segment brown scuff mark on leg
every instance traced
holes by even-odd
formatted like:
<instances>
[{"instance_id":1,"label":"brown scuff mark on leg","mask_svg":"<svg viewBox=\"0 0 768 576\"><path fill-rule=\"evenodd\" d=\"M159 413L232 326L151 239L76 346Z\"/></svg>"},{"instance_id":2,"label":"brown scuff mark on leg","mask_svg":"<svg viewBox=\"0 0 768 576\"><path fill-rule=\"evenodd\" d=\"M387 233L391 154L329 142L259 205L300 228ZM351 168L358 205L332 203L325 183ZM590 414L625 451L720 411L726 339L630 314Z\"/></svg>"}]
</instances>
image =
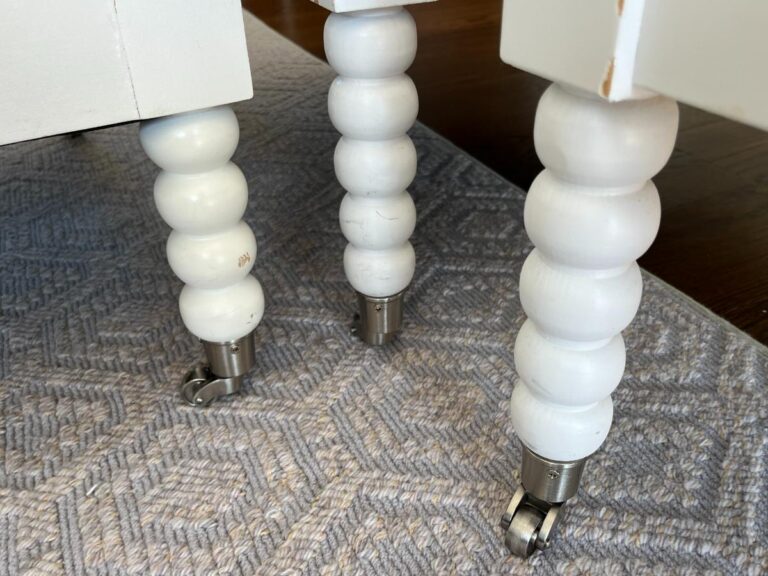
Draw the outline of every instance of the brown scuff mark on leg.
<instances>
[{"instance_id":1,"label":"brown scuff mark on leg","mask_svg":"<svg viewBox=\"0 0 768 576\"><path fill-rule=\"evenodd\" d=\"M613 57L609 63L609 64L601 86L601 95L606 98L608 98L611 90L614 70L615 64L615 60Z\"/></svg>"},{"instance_id":2,"label":"brown scuff mark on leg","mask_svg":"<svg viewBox=\"0 0 768 576\"><path fill-rule=\"evenodd\" d=\"M618 0L618 4L617 6L618 12L618 16L621 17L623 13L624 8L625 0Z\"/></svg>"}]
</instances>

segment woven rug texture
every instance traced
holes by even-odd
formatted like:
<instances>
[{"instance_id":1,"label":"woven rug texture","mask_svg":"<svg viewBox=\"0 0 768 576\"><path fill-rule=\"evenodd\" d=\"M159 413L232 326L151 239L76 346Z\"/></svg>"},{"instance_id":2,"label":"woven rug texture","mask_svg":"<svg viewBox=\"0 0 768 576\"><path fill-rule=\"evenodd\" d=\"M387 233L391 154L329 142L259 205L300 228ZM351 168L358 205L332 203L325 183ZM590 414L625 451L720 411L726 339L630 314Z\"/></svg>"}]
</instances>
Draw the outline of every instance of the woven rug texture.
<instances>
[{"instance_id":1,"label":"woven rug texture","mask_svg":"<svg viewBox=\"0 0 768 576\"><path fill-rule=\"evenodd\" d=\"M420 125L411 132L420 154L419 174L411 189L420 216L414 239L419 268L407 296L404 332L394 344L376 349L363 345L348 331L356 302L340 265L345 242L338 228L338 209L343 193L332 171L332 153L338 138L326 115L326 94L334 73L326 66L246 14L255 98L235 106L241 123L241 143L235 158L252 190L246 219L255 229L260 249L254 271L265 289L268 309L257 333L257 365L240 394L200 411L182 404L176 390L181 374L202 356L201 347L183 327L176 307L181 285L166 264L164 246L169 230L155 210L151 191L157 169L140 150L136 124L0 147L0 575L334 574L743 574L756 576L768 572L768 406L766 349L648 274L640 314L625 334L628 350L627 375L614 396L616 420L604 446L589 462L578 498L571 501L553 548L526 561L508 556L498 522L516 486L521 450L507 412L515 378L513 340L524 318L518 299L518 275L531 246L522 227L524 192Z\"/></svg>"}]
</instances>

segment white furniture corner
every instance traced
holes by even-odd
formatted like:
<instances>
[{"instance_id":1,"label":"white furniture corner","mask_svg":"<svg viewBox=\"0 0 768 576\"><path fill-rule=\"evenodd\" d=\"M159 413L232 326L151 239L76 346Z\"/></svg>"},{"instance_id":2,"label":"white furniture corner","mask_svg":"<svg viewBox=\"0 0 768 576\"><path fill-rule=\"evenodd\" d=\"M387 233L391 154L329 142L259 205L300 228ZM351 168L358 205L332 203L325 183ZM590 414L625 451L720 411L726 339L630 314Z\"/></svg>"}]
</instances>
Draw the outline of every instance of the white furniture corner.
<instances>
[{"instance_id":1,"label":"white furniture corner","mask_svg":"<svg viewBox=\"0 0 768 576\"><path fill-rule=\"evenodd\" d=\"M253 362L253 332L263 313L264 303L260 284L250 273L256 258L256 241L250 228L241 220L248 200L248 186L239 168L230 162L239 140L238 121L228 104L253 97L241 5L238 0L34 0L9 0L3 6L0 29L0 144L140 120L140 140L149 157L162 168L154 189L156 204L162 217L173 229L166 247L171 268L186 284L180 299L182 319L189 330L203 342L210 364L198 366L186 377L182 392L193 405L206 405L217 396L235 391Z\"/></svg>"}]
</instances>

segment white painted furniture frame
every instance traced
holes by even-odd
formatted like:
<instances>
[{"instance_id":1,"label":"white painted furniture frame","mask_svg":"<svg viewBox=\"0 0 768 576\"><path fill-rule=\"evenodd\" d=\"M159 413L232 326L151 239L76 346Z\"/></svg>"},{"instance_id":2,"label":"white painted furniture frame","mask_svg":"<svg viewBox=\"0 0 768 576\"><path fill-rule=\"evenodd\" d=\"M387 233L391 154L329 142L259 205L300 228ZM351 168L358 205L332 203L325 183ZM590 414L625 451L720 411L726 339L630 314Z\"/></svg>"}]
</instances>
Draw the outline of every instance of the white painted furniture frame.
<instances>
[{"instance_id":1,"label":"white painted furniture frame","mask_svg":"<svg viewBox=\"0 0 768 576\"><path fill-rule=\"evenodd\" d=\"M107 125L151 118L249 99L253 95L240 1L232 0L7 0L3 3L0 30L0 144L14 142Z\"/></svg>"},{"instance_id":2,"label":"white painted furniture frame","mask_svg":"<svg viewBox=\"0 0 768 576\"><path fill-rule=\"evenodd\" d=\"M635 261L651 244L659 226L660 202L651 178L664 166L672 152L678 125L677 100L768 130L768 36L768 3L745 0L596 0L505 0L500 57L507 63L555 82L539 102L534 133L537 152L545 168L530 189L525 206L525 226L535 247L521 272L520 297L528 318L516 339L515 360L519 378L511 400L511 418L524 448L521 487L504 516L507 546L521 557L546 546L561 504L575 493L584 461L602 445L613 421L611 395L624 372L625 350L621 332L633 319L640 302L643 283Z\"/></svg>"},{"instance_id":3,"label":"white painted furniture frame","mask_svg":"<svg viewBox=\"0 0 768 576\"><path fill-rule=\"evenodd\" d=\"M142 119L141 143L153 161L163 169L153 190L159 212L173 229L166 247L171 268L186 284L180 299L181 316L188 329L204 342L211 366L193 371L187 379L187 399L195 404L206 404L216 396L234 391L253 360L252 334L264 311L264 298L259 283L250 273L256 258L256 243L252 230L241 220L248 202L248 186L240 169L230 162L239 140L238 121L228 104L253 97L241 4L236 0L6 0L0 16L0 144L3 144Z\"/></svg>"}]
</instances>

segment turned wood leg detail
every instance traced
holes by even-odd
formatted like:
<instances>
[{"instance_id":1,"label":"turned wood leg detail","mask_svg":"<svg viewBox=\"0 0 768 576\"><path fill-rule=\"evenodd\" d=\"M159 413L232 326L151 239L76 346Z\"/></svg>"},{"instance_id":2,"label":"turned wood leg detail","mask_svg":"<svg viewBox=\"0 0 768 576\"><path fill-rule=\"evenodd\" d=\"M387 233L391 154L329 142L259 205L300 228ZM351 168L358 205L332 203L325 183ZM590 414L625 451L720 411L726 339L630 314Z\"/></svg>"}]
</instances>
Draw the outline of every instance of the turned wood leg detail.
<instances>
[{"instance_id":1,"label":"turned wood leg detail","mask_svg":"<svg viewBox=\"0 0 768 576\"><path fill-rule=\"evenodd\" d=\"M612 424L613 407L610 395L622 379L625 365L625 345L620 332L629 325L639 308L642 290L641 272L635 261L651 246L660 223L660 200L651 178L665 166L673 149L678 127L678 108L674 101L661 97L615 103L553 84L542 97L536 114L535 135L536 150L545 168L533 183L525 203L525 227L535 247L523 266L520 282L520 299L528 318L517 336L514 356L519 379L511 397L511 418L523 446L522 484L503 519L507 544L514 553L524 556L547 546L561 504L576 493L585 460L602 445Z\"/></svg>"},{"instance_id":2,"label":"turned wood leg detail","mask_svg":"<svg viewBox=\"0 0 768 576\"><path fill-rule=\"evenodd\" d=\"M181 394L193 405L206 405L219 396L235 392L254 361L253 332L263 316L264 298L260 284L250 273L256 259L256 240L250 227L242 220L248 201L248 186L242 171L230 161L239 141L239 128L236 116L230 107L223 106L145 121L141 124L140 139L145 152L162 169L154 185L155 203L162 217L173 228L167 243L167 257L172 270L185 283L179 302L181 317L186 327L203 342L209 364L195 368L184 378Z\"/></svg>"},{"instance_id":3,"label":"turned wood leg detail","mask_svg":"<svg viewBox=\"0 0 768 576\"><path fill-rule=\"evenodd\" d=\"M347 278L358 294L361 320L358 333L367 343L380 344L390 341L399 329L402 316L402 295L413 277L415 266L415 253L408 239L415 228L416 210L407 188L415 177L417 160L415 147L406 133L415 121L418 109L418 96L413 82L405 73L415 57L417 44L416 25L410 14L401 7L330 14L325 27L325 50L329 62L339 75L331 86L328 101L330 118L342 137L336 149L334 161L337 178L347 192L340 209L341 230L349 242L344 253L344 267Z\"/></svg>"}]
</instances>

